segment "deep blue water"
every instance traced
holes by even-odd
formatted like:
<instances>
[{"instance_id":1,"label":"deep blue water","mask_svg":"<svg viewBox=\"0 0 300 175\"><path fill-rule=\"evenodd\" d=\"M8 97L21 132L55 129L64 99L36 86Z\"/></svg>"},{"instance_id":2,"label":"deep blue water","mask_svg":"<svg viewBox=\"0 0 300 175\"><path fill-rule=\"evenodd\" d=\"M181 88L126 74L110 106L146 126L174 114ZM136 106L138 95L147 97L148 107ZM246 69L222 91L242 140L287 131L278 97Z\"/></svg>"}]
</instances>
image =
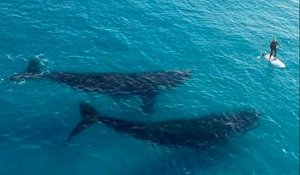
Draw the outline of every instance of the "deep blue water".
<instances>
[{"instance_id":1,"label":"deep blue water","mask_svg":"<svg viewBox=\"0 0 300 175\"><path fill-rule=\"evenodd\" d=\"M81 1L1 0L0 5L0 103L0 174L5 175L29 174L34 175L70 174L74 175L157 174L171 175L178 174L255 174L290 175L299 173L299 0L223 1L219 0L213 1L176 1L141 1L133 0L95 1L91 0ZM226 144L208 151L185 148L175 149L144 142L116 132L102 125L93 126L74 139L68 147L62 144L80 117L78 105L82 101L89 102L104 114L128 120L157 121L174 118L190 118L208 114L250 107L263 113L263 119L258 127ZM82 92L49 81L29 81L17 83L2 80L15 72L25 71L28 60L35 57L40 58L44 71L101 72L141 72L179 69L183 70L188 69L193 72L193 77L180 87L164 91L159 95L152 115L145 115L139 110L140 98L116 99L100 94ZM277 56L287 65L285 69L274 68L264 60L258 57L262 51L269 49L269 43L274 36L281 45Z\"/></svg>"}]
</instances>

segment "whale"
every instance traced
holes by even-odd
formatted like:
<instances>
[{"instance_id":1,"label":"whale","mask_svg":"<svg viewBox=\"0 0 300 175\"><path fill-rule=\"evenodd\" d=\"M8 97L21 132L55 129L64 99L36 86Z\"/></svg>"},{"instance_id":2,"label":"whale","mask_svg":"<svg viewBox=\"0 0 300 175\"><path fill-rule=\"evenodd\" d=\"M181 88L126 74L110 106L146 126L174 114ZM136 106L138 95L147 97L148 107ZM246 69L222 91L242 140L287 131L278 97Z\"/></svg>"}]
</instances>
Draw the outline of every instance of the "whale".
<instances>
[{"instance_id":1,"label":"whale","mask_svg":"<svg viewBox=\"0 0 300 175\"><path fill-rule=\"evenodd\" d=\"M232 112L214 113L189 119L172 119L156 122L129 121L118 118L113 118L99 114L96 109L87 103L82 102L79 104L80 108L81 120L74 128L67 139L67 144L71 141L73 137L77 135L95 123L103 124L115 130L116 131L146 142L150 142L155 144L173 147L186 147L203 148L212 145L212 144L223 143L229 140L233 137L247 132L257 127L262 116L258 111L251 109L236 110Z\"/></svg>"},{"instance_id":2,"label":"whale","mask_svg":"<svg viewBox=\"0 0 300 175\"><path fill-rule=\"evenodd\" d=\"M40 80L48 80L60 83L71 87L75 89L80 90L87 92L92 92L103 93L115 98L118 97L140 96L142 103L141 108L144 113L150 114L156 101L156 97L161 89L166 89L176 87L182 84L191 77L191 71L187 70L181 70L163 71L153 72L131 73L87 73L65 72L41 72L39 60L35 59L30 60L25 73L16 73L6 79L9 81L22 81L31 79Z\"/></svg>"}]
</instances>

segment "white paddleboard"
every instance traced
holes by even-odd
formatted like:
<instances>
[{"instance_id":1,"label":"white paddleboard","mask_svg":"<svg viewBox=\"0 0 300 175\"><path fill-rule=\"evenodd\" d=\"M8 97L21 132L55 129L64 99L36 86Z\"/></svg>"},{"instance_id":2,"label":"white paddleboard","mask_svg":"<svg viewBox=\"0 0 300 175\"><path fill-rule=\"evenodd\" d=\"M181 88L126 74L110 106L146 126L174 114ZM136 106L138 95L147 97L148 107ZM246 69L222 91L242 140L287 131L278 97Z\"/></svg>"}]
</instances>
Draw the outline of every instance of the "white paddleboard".
<instances>
[{"instance_id":1,"label":"white paddleboard","mask_svg":"<svg viewBox=\"0 0 300 175\"><path fill-rule=\"evenodd\" d=\"M284 68L286 67L285 65L278 57L274 58L274 56L271 56L270 60L269 58L270 54L266 53L263 53L262 56L263 57L273 65L276 67L280 68Z\"/></svg>"}]
</instances>

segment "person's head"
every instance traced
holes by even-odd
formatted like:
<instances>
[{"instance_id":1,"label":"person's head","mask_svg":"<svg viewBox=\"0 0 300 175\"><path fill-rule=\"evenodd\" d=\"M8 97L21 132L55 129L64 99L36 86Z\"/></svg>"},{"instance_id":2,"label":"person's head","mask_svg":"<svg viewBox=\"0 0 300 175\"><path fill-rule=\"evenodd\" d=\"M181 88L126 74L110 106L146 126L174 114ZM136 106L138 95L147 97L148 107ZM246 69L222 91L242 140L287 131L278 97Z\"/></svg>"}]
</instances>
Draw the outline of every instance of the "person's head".
<instances>
[{"instance_id":1,"label":"person's head","mask_svg":"<svg viewBox=\"0 0 300 175\"><path fill-rule=\"evenodd\" d=\"M276 38L272 38L274 39L271 41L276 42Z\"/></svg>"}]
</instances>

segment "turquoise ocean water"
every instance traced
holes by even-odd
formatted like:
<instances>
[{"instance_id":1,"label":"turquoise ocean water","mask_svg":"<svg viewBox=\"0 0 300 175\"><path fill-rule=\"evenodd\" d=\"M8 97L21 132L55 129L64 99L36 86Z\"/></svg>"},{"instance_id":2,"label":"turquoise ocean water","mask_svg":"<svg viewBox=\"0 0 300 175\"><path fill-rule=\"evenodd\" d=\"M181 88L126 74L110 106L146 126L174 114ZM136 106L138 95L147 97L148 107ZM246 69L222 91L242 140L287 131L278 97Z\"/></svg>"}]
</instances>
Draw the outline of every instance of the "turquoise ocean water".
<instances>
[{"instance_id":1,"label":"turquoise ocean water","mask_svg":"<svg viewBox=\"0 0 300 175\"><path fill-rule=\"evenodd\" d=\"M17 175L21 174L36 175L84 175L146 174L169 175L182 174L199 175L214 174L291 175L299 173L299 0L220 1L184 0L163 0L147 1L129 0L97 1L91 0L81 1L1 0L0 6L0 175ZM80 118L78 103L82 101L89 102L104 114L128 120L157 121L174 118L192 118L210 113L228 111L248 107L254 108L263 113L263 119L258 127L246 134L236 138L230 142L209 151L185 148L176 149L147 143L116 132L106 126L98 125L93 126L74 139L68 147L62 144ZM140 99L134 97L127 99L114 99L101 94L87 93L75 90L69 87L46 81L29 81L17 83L2 80L15 72L21 72L25 70L28 60L35 57L40 59L44 71L97 72L138 72L180 69L190 69L193 73L192 78L180 87L164 91L159 95L152 115L145 115L139 110ZM275 68L258 57L262 51L269 49L269 43L275 36L281 45L277 55L288 66L284 69Z\"/></svg>"}]
</instances>

